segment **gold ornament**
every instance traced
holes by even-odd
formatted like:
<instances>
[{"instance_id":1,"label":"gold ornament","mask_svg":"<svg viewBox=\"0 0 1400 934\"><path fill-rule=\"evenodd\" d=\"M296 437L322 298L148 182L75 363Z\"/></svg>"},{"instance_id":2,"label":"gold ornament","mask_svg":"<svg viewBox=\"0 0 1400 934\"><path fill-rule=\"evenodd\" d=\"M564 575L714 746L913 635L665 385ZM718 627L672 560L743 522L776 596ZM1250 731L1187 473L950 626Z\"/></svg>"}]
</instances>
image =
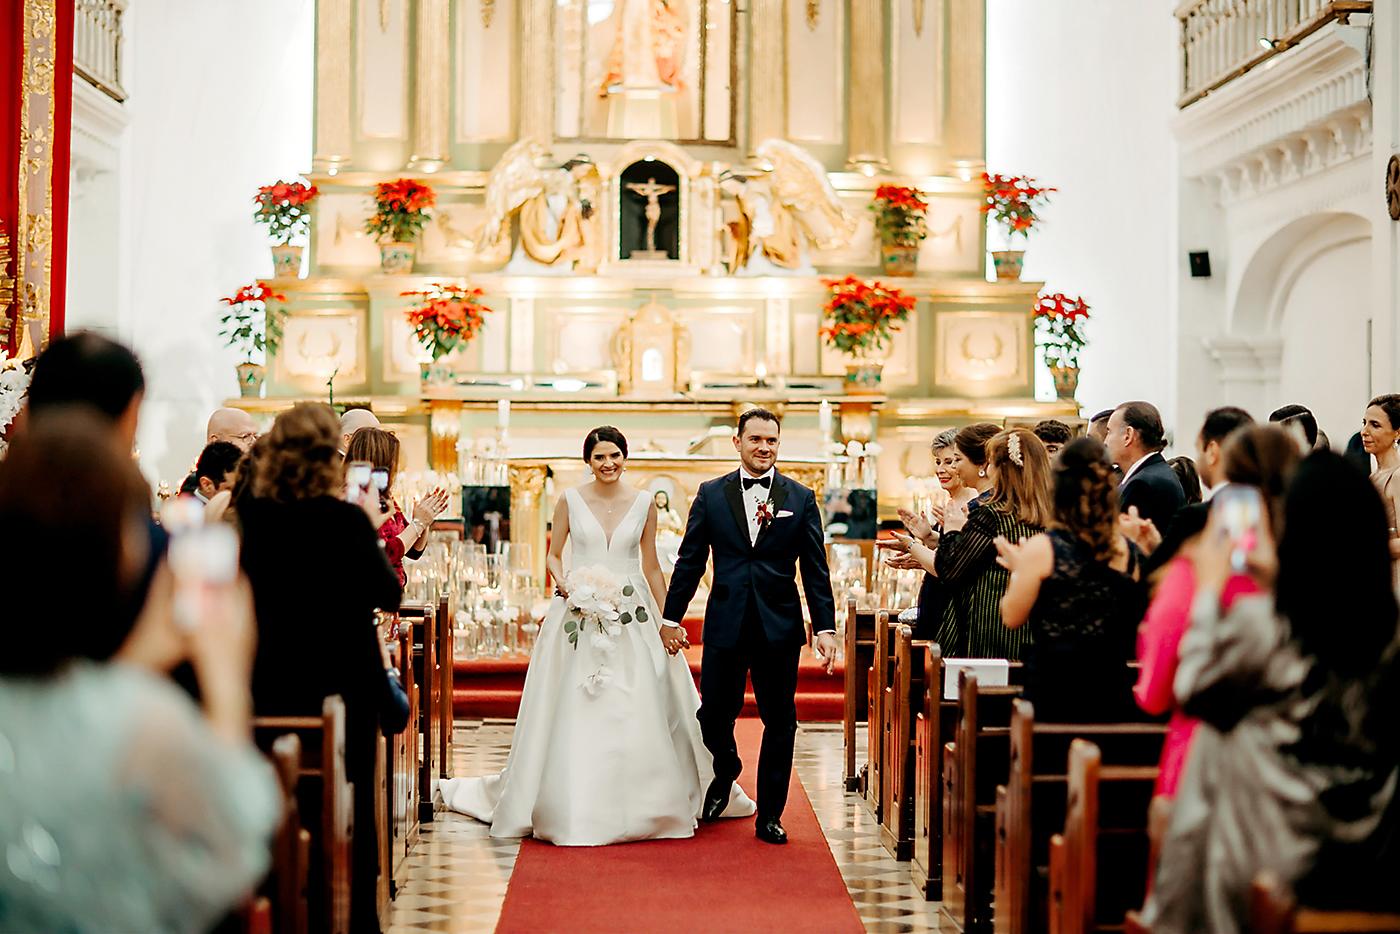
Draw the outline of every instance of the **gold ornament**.
<instances>
[{"instance_id":1,"label":"gold ornament","mask_svg":"<svg viewBox=\"0 0 1400 934\"><path fill-rule=\"evenodd\" d=\"M820 0L807 0L806 5L806 23L810 31L815 31L819 24L820 16Z\"/></svg>"}]
</instances>

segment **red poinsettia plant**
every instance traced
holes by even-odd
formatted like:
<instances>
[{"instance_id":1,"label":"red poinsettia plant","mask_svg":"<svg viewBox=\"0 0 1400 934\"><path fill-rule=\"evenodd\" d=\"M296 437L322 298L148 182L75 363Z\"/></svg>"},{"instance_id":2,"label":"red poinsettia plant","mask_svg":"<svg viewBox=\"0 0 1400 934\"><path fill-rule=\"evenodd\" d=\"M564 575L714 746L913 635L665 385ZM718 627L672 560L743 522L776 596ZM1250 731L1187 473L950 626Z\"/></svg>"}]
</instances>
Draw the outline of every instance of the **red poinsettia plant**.
<instances>
[{"instance_id":1,"label":"red poinsettia plant","mask_svg":"<svg viewBox=\"0 0 1400 934\"><path fill-rule=\"evenodd\" d=\"M434 283L428 289L402 292L402 296L418 298L423 300L405 311L407 319L413 327L417 339L435 361L470 342L484 325L484 316L493 310L480 301L483 294L482 289L451 283Z\"/></svg>"},{"instance_id":2,"label":"red poinsettia plant","mask_svg":"<svg viewBox=\"0 0 1400 934\"><path fill-rule=\"evenodd\" d=\"M1071 297L1062 293L1040 295L1034 307L1034 320L1037 340L1048 366L1077 367L1080 354L1087 342L1083 326L1089 317L1089 307L1081 296Z\"/></svg>"},{"instance_id":3,"label":"red poinsettia plant","mask_svg":"<svg viewBox=\"0 0 1400 934\"><path fill-rule=\"evenodd\" d=\"M297 181L287 182L280 180L273 184L260 187L254 199L256 207L254 215L255 221L266 225L274 241L282 245L288 244L292 238L306 233L310 220L309 206L319 193L317 187Z\"/></svg>"},{"instance_id":4,"label":"red poinsettia plant","mask_svg":"<svg viewBox=\"0 0 1400 934\"><path fill-rule=\"evenodd\" d=\"M877 282L869 284L854 275L837 280L824 280L829 296L823 309L825 325L819 332L827 344L845 354L856 357L865 357L884 349L914 308L916 299L896 289Z\"/></svg>"},{"instance_id":5,"label":"red poinsettia plant","mask_svg":"<svg viewBox=\"0 0 1400 934\"><path fill-rule=\"evenodd\" d=\"M247 363L256 363L255 354L263 354L265 359L275 354L282 334L281 315L269 307L269 303L281 303L287 300L285 295L277 292L261 281L239 288L232 296L223 297L219 300L230 308L221 319L222 327L220 335L229 347L237 349Z\"/></svg>"},{"instance_id":6,"label":"red poinsettia plant","mask_svg":"<svg viewBox=\"0 0 1400 934\"><path fill-rule=\"evenodd\" d=\"M928 206L915 188L892 185L879 185L870 208L875 215L875 225L882 242L887 245L916 246L928 236L926 218Z\"/></svg>"},{"instance_id":7,"label":"red poinsettia plant","mask_svg":"<svg viewBox=\"0 0 1400 934\"><path fill-rule=\"evenodd\" d=\"M403 178L388 182L376 184L374 192L375 212L366 222L365 230L377 240L384 242L411 242L418 236L429 217L429 209L435 205L435 194L429 186L412 179Z\"/></svg>"},{"instance_id":8,"label":"red poinsettia plant","mask_svg":"<svg viewBox=\"0 0 1400 934\"><path fill-rule=\"evenodd\" d=\"M1048 195L1057 189L1039 186L1034 178L1026 176L1007 176L983 173L984 203L981 208L982 214L990 216L1006 230L1008 243L1017 235L1028 237L1030 230L1041 220L1035 210L1048 202Z\"/></svg>"}]
</instances>

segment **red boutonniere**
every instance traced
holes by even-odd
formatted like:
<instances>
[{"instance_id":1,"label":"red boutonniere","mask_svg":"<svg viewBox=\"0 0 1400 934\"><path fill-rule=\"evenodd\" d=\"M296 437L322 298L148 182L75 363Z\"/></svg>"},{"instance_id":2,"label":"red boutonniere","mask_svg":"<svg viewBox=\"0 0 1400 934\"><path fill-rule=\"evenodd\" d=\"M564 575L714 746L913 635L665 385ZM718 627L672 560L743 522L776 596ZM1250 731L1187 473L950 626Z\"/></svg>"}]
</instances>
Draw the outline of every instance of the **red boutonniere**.
<instances>
[{"instance_id":1,"label":"red boutonniere","mask_svg":"<svg viewBox=\"0 0 1400 934\"><path fill-rule=\"evenodd\" d=\"M764 528L774 519L774 515L771 502L767 500L763 500L756 505L755 517L759 526L760 530Z\"/></svg>"}]
</instances>

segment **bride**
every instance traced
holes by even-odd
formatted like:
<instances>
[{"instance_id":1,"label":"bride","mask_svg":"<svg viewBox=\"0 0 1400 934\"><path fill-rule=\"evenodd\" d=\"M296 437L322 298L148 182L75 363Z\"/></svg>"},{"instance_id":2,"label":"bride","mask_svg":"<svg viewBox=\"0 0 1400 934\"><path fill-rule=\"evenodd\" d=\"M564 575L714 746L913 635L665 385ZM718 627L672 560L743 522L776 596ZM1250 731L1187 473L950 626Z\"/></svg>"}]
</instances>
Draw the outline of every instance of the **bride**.
<instances>
[{"instance_id":1,"label":"bride","mask_svg":"<svg viewBox=\"0 0 1400 934\"><path fill-rule=\"evenodd\" d=\"M712 774L712 761L701 740L696 713L701 701L681 649L687 645L683 630L662 626L659 607L667 590L655 549L657 511L650 493L621 483L628 443L618 428L604 426L590 432L584 442L584 457L594 480L565 492L555 508L548 567L559 588L539 634L526 677L512 745L504 771L494 776L442 780L440 787L446 807L490 824L492 837L532 836L560 845L583 846L693 836ZM751 816L756 806L735 783L724 816ZM564 547L572 539L570 570L565 570Z\"/></svg>"}]
</instances>

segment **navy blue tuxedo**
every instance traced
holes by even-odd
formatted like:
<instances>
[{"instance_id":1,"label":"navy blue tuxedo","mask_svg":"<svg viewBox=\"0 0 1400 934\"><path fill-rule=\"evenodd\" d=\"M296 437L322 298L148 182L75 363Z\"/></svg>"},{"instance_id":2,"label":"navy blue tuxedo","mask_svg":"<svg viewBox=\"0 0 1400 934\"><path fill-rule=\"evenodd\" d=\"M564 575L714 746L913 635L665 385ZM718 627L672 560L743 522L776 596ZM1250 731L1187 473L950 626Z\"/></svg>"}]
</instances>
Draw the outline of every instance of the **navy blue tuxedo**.
<instances>
[{"instance_id":1,"label":"navy blue tuxedo","mask_svg":"<svg viewBox=\"0 0 1400 934\"><path fill-rule=\"evenodd\" d=\"M834 604L826 558L820 510L813 491L775 472L768 498L771 515L752 544L739 470L702 484L690 509L686 532L677 558L663 614L665 620L680 623L712 555L715 572L705 613L701 678L702 705L697 714L706 747L713 756L716 781L721 790L743 770L734 738L734 723L743 708L746 678L750 678L764 731L757 772L758 821L781 817L789 789L796 725L795 697L800 652L807 639L795 576L800 569L814 632L835 631Z\"/></svg>"}]
</instances>

